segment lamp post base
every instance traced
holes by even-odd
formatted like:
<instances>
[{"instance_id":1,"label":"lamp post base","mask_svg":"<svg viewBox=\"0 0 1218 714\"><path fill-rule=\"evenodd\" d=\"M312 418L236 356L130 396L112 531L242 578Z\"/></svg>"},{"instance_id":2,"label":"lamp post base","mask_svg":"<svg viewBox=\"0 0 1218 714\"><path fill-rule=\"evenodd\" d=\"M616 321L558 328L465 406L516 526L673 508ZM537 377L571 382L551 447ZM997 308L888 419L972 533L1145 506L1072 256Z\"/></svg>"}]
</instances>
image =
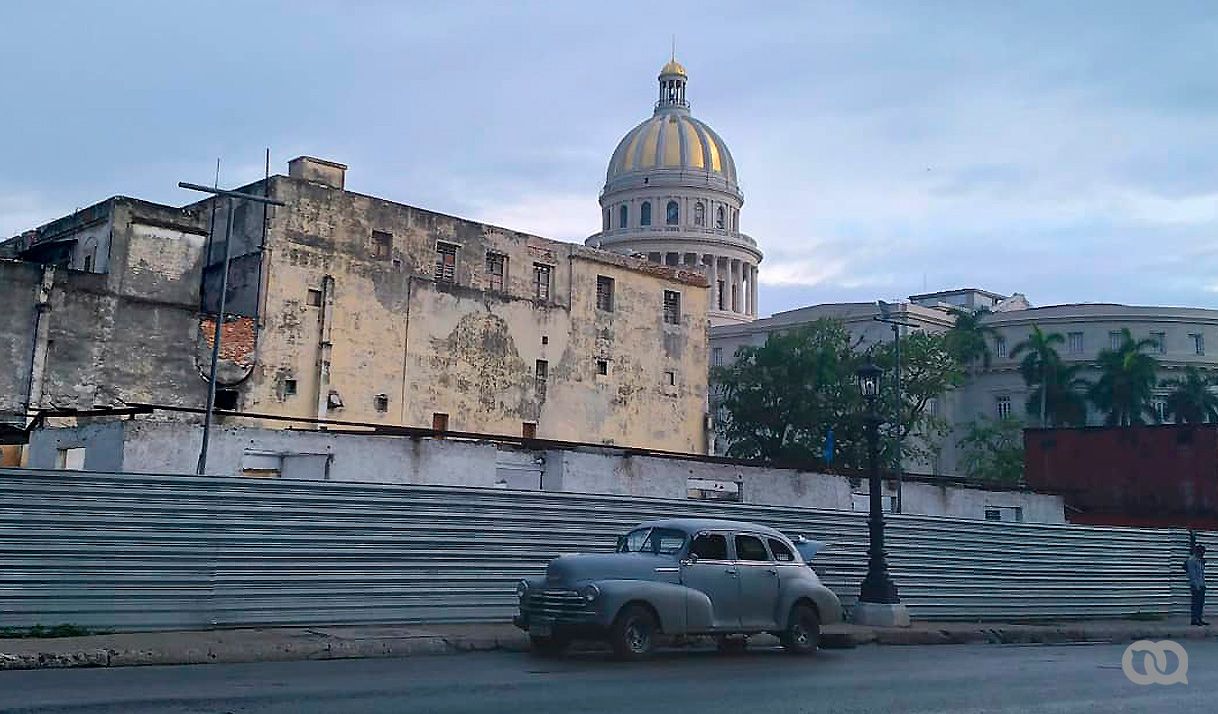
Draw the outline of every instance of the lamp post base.
<instances>
[{"instance_id":1,"label":"lamp post base","mask_svg":"<svg viewBox=\"0 0 1218 714\"><path fill-rule=\"evenodd\" d=\"M900 603L890 604L884 604L864 602L857 602L854 607L852 613L852 619L855 624L883 627L908 627L912 624L906 606Z\"/></svg>"}]
</instances>

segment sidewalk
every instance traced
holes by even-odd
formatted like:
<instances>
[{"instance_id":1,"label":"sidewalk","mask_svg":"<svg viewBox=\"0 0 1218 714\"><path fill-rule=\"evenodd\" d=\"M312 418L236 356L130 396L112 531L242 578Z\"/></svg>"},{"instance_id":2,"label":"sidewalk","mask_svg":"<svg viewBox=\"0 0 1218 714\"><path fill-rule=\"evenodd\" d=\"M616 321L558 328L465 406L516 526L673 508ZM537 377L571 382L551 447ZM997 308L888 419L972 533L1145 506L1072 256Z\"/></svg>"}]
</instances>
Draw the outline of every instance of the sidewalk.
<instances>
[{"instance_id":1,"label":"sidewalk","mask_svg":"<svg viewBox=\"0 0 1218 714\"><path fill-rule=\"evenodd\" d=\"M525 634L509 624L456 625L385 626L239 629L189 632L125 633L46 639L0 639L0 670L77 667L99 667L420 656L494 650L526 651L529 643ZM892 645L925 645L982 643L1004 644L1015 643L1126 642L1142 639L1195 639L1218 636L1218 628L1191 627L1184 621L1133 622L1129 621L1091 621L1048 624L970 623L915 623L911 628L873 628L846 624L825 627L823 641L824 648L843 648L869 644ZM770 636L751 637L749 646L764 647L777 644ZM689 646L710 646L706 638L696 638Z\"/></svg>"}]
</instances>

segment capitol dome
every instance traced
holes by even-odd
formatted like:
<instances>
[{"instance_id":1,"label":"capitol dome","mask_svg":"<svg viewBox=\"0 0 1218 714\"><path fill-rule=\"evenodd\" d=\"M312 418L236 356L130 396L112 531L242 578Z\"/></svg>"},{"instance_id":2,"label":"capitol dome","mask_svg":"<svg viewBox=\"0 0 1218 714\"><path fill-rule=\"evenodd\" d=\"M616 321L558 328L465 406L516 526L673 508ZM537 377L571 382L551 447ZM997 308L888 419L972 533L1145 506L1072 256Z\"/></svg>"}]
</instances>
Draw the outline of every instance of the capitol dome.
<instances>
[{"instance_id":1,"label":"capitol dome","mask_svg":"<svg viewBox=\"0 0 1218 714\"><path fill-rule=\"evenodd\" d=\"M664 265L704 271L710 284L709 315L712 325L745 322L757 317L757 267L763 257L754 240L739 231L739 214L745 200L738 184L736 164L724 140L705 123L693 117L686 99L687 71L674 57L659 71L659 96L652 116L630 130L618 144L610 159L600 200L602 208L602 231L586 239L586 245L641 257Z\"/></svg>"}]
</instances>

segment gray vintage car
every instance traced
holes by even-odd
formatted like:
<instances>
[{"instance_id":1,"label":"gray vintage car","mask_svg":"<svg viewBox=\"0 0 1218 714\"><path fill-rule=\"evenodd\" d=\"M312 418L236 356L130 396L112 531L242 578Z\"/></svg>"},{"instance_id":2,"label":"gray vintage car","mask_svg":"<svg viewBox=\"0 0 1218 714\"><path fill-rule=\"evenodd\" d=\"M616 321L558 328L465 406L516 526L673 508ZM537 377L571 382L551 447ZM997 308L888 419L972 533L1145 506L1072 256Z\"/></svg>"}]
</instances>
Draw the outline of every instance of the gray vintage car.
<instances>
[{"instance_id":1,"label":"gray vintage car","mask_svg":"<svg viewBox=\"0 0 1218 714\"><path fill-rule=\"evenodd\" d=\"M607 639L618 656L627 659L645 658L653 649L657 635L711 635L717 638L722 649L743 647L748 635L768 632L778 636L789 651L809 654L817 649L821 625L841 621L841 603L806 562L820 544L809 541L793 542L775 529L750 523L707 519L675 519L642 523L618 541L617 553L565 555L550 561L544 579L523 580L517 588L521 608L514 624L528 632L535 652L558 655L574 639Z\"/></svg>"}]
</instances>

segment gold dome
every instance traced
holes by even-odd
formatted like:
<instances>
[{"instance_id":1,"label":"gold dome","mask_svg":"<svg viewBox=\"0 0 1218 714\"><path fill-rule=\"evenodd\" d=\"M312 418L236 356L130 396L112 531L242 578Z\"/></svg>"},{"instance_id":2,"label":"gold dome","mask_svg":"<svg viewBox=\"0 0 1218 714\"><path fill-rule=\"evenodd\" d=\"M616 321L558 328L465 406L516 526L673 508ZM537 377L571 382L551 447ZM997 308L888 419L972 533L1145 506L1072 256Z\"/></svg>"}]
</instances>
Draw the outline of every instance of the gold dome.
<instances>
[{"instance_id":1,"label":"gold dome","mask_svg":"<svg viewBox=\"0 0 1218 714\"><path fill-rule=\"evenodd\" d=\"M725 143L709 126L686 113L661 112L643 122L630 131L619 143L610 161L607 173L607 183L624 174L662 169L673 169L717 174L732 184L736 184L736 167Z\"/></svg>"},{"instance_id":2,"label":"gold dome","mask_svg":"<svg viewBox=\"0 0 1218 714\"><path fill-rule=\"evenodd\" d=\"M673 58L661 69L660 76L669 75L677 75L683 77L688 77L685 68Z\"/></svg>"}]
</instances>

